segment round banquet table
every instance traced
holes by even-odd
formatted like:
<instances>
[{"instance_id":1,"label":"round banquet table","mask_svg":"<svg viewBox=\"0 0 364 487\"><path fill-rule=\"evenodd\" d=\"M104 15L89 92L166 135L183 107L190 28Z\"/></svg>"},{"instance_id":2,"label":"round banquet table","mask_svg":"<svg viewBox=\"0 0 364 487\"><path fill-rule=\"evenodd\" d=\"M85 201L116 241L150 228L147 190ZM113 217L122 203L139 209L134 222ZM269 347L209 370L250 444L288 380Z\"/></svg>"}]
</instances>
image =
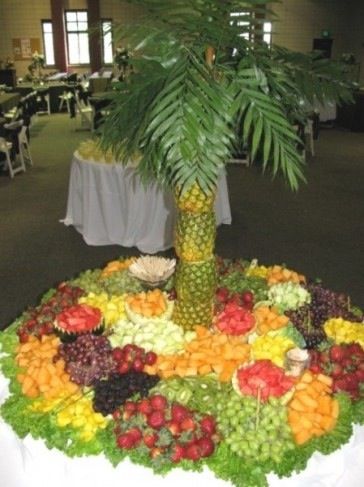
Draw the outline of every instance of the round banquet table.
<instances>
[{"instance_id":1,"label":"round banquet table","mask_svg":"<svg viewBox=\"0 0 364 487\"><path fill-rule=\"evenodd\" d=\"M28 435L23 439L18 438L9 425L0 418L0 486L7 487L76 487L87 485L87 487L119 487L125 483L125 479L129 478L133 485L146 485L150 487L184 487L188 485L192 487L229 487L231 483L216 478L206 467L202 473L187 472L177 468L164 477L153 474L152 470L133 464L127 459L114 468L103 455L95 456L70 458L54 448L49 450L41 440L36 440ZM317 453L312 456L305 471L280 480L276 475L268 474L269 487L362 487L364 483L364 427L354 426L354 431L350 441L339 450L327 456ZM8 395L8 381L0 373L0 405Z\"/></svg>"},{"instance_id":2,"label":"round banquet table","mask_svg":"<svg viewBox=\"0 0 364 487\"><path fill-rule=\"evenodd\" d=\"M66 225L73 225L82 235L86 243L90 245L108 245L115 244L127 247L137 247L141 252L154 253L173 247L173 230L177 214L172 193L168 190L164 190L155 182L144 186L134 168L117 164L102 163L84 160L76 151L71 164L66 217L62 222ZM231 213L225 172L219 176L215 207L216 221L217 225L231 223Z\"/></svg>"}]
</instances>

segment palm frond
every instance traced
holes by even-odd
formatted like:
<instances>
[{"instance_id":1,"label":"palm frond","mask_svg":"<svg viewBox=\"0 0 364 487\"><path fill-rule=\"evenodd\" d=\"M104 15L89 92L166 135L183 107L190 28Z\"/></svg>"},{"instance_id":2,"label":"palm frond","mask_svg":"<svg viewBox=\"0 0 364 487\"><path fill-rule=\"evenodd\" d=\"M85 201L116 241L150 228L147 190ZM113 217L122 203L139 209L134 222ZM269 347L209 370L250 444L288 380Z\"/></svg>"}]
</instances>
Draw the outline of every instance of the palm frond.
<instances>
[{"instance_id":1,"label":"palm frond","mask_svg":"<svg viewBox=\"0 0 364 487\"><path fill-rule=\"evenodd\" d=\"M231 124L232 120L227 109L232 104L228 93L216 82L212 81L211 72L195 52L186 51L186 55L178 61L170 73L163 88L154 100L146 121L146 128L141 145L144 155L139 169L145 176L152 175L162 182L184 190L197 181L204 191L209 192L215 187L220 169L229 157L233 135Z\"/></svg>"}]
</instances>

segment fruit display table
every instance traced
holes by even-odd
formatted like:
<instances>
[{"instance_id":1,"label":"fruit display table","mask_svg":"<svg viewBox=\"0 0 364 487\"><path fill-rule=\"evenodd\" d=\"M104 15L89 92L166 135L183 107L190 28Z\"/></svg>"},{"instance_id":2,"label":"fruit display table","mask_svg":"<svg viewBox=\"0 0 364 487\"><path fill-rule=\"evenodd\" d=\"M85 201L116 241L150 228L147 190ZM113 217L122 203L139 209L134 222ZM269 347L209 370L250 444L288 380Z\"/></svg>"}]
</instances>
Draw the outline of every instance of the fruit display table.
<instances>
[{"instance_id":1,"label":"fruit display table","mask_svg":"<svg viewBox=\"0 0 364 487\"><path fill-rule=\"evenodd\" d=\"M131 478L136 485L164 486L207 485L213 487L361 487L364 481L364 314L343 294L336 293L284 266L264 266L255 261L216 259L217 287L214 302L214 318L211 326L195 325L184 327L178 325L173 312L176 302L174 260L148 256L120 258L99 269L88 270L48 291L37 306L28 309L0 334L0 481L7 487L36 487L48 485L50 477L54 487L81 485L119 487L121 479Z\"/></svg>"},{"instance_id":2,"label":"fruit display table","mask_svg":"<svg viewBox=\"0 0 364 487\"><path fill-rule=\"evenodd\" d=\"M172 194L168 191L164 191L155 183L143 186L134 168L115 164L98 163L81 159L79 155L75 153L72 162L70 176L66 217L63 221L65 225L73 225L82 235L86 243L90 245L110 245L114 244L129 247L136 246L141 252L152 253L165 250L173 246L173 230L176 218L176 211ZM219 179L217 197L215 207L217 224L231 224L231 216L226 177L223 173Z\"/></svg>"}]
</instances>

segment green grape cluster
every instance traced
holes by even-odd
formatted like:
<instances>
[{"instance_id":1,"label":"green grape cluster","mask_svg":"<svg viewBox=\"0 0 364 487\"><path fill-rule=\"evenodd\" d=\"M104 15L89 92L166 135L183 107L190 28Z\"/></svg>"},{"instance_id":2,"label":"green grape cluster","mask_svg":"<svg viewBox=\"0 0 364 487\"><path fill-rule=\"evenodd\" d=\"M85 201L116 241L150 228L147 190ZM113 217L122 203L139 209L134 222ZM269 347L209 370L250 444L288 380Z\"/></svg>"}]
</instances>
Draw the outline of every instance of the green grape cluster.
<instances>
[{"instance_id":1,"label":"green grape cluster","mask_svg":"<svg viewBox=\"0 0 364 487\"><path fill-rule=\"evenodd\" d=\"M70 281L71 285L79 287L83 289L87 294L91 292L98 294L102 293L104 291L100 277L102 272L99 268L94 270L87 270L78 275L76 278Z\"/></svg>"},{"instance_id":2,"label":"green grape cluster","mask_svg":"<svg viewBox=\"0 0 364 487\"><path fill-rule=\"evenodd\" d=\"M287 414L286 407L275 398L271 398L265 403L258 403L257 399L249 396L242 397L233 392L229 395L222 397L217 406L217 419L218 427L228 445L233 452L247 461L259 463L271 460L277 463L281 462L286 452L294 448L292 433L287 421Z\"/></svg>"},{"instance_id":3,"label":"green grape cluster","mask_svg":"<svg viewBox=\"0 0 364 487\"><path fill-rule=\"evenodd\" d=\"M128 293L137 293L143 290L141 283L135 278L131 276L127 270L116 271L105 277L102 277L102 272L99 268L95 270L88 270L80 274L78 277L71 281L72 285L77 286L83 289L88 293L92 292L96 294L100 294L105 291L110 296L119 296Z\"/></svg>"}]
</instances>

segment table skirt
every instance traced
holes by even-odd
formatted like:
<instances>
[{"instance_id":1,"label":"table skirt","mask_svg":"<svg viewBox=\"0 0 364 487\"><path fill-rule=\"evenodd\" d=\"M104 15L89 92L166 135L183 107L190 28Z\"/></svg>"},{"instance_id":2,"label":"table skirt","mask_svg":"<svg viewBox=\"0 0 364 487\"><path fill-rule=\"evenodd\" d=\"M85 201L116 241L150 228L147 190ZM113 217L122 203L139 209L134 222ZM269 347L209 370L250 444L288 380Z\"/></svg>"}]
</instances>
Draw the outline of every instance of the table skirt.
<instances>
[{"instance_id":1,"label":"table skirt","mask_svg":"<svg viewBox=\"0 0 364 487\"><path fill-rule=\"evenodd\" d=\"M135 169L117 164L103 164L82 160L76 152L72 162L70 176L66 218L62 222L66 225L73 225L82 235L86 243L90 245L120 245L126 247L137 247L142 253L155 253L173 247L173 231L177 214L172 194L169 190L162 190L156 182L143 186ZM231 217L226 178L225 174L221 174L218 184L218 189L215 207L217 225L231 223Z\"/></svg>"},{"instance_id":2,"label":"table skirt","mask_svg":"<svg viewBox=\"0 0 364 487\"><path fill-rule=\"evenodd\" d=\"M231 483L216 478L213 473L206 468L200 473L189 472L176 468L165 477L157 476L150 469L132 464L129 460L125 460L114 468L103 455L74 458L69 458L57 449L48 449L42 440L35 440L29 435L22 439L18 438L10 426L0 419L0 486L7 487L77 487L86 485L90 487L118 487L129 484L155 487L230 487ZM306 470L290 477L281 479L272 474L268 475L269 487L362 487L364 483L364 427L354 425L354 432L349 442L339 450L326 456L316 452L310 459ZM0 405L8 395L8 380L0 374Z\"/></svg>"}]
</instances>

